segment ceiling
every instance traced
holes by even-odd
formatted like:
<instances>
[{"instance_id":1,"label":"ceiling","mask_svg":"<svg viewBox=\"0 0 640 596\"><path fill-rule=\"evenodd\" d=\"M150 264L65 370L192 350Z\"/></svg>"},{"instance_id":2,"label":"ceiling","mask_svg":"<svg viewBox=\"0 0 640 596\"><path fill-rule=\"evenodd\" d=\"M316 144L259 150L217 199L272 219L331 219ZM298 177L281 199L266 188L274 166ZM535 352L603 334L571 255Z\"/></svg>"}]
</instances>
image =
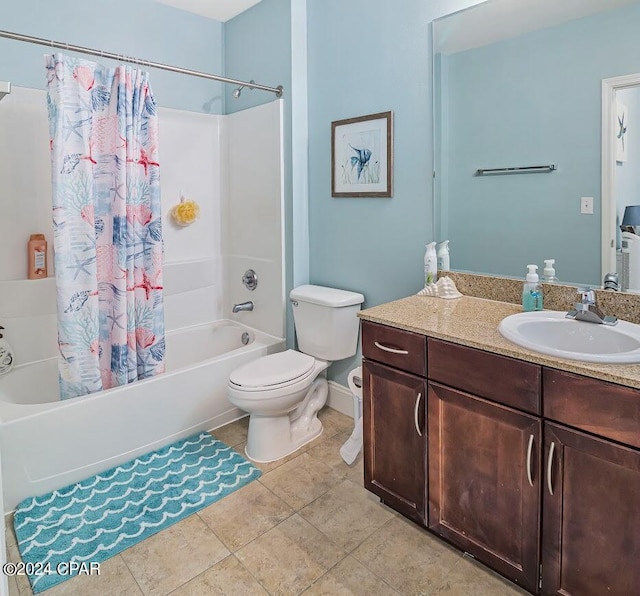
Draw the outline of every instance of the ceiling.
<instances>
[{"instance_id":1,"label":"ceiling","mask_svg":"<svg viewBox=\"0 0 640 596\"><path fill-rule=\"evenodd\" d=\"M490 0L436 21L434 25L434 35L436 39L435 50L444 53L453 53L489 44L504 39L551 26L558 25L577 18L584 17L638 1L639 0Z\"/></svg>"},{"instance_id":2,"label":"ceiling","mask_svg":"<svg viewBox=\"0 0 640 596\"><path fill-rule=\"evenodd\" d=\"M234 17L260 2L262 0L156 0L159 2L168 5L209 18L224 22Z\"/></svg>"}]
</instances>

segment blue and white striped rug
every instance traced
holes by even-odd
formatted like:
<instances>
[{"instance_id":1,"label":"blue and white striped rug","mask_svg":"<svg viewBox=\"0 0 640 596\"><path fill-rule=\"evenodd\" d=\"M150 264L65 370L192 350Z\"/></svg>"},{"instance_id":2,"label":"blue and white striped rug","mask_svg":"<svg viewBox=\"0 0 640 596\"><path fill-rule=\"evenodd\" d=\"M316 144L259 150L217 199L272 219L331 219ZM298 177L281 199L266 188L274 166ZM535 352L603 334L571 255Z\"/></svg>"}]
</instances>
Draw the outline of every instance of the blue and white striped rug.
<instances>
[{"instance_id":1,"label":"blue and white striped rug","mask_svg":"<svg viewBox=\"0 0 640 596\"><path fill-rule=\"evenodd\" d=\"M29 498L20 503L14 515L14 526L22 559L34 593L39 593L79 573L91 572L101 562L175 523L243 486L260 476L261 472L239 454L207 433L203 432L138 458L78 483L39 497Z\"/></svg>"}]
</instances>

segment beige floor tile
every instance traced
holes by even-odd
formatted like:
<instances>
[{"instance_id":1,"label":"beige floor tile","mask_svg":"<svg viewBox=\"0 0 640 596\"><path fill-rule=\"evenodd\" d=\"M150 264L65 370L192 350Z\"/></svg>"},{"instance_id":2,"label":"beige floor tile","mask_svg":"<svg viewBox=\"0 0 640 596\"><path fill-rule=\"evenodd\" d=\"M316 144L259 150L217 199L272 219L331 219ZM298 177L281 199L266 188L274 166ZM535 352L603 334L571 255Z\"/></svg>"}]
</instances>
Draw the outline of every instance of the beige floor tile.
<instances>
[{"instance_id":1,"label":"beige floor tile","mask_svg":"<svg viewBox=\"0 0 640 596\"><path fill-rule=\"evenodd\" d=\"M238 551L236 555L239 560L271 594L282 595L298 594L306 588L344 557L345 553L320 532L299 516L294 515Z\"/></svg>"},{"instance_id":2,"label":"beige floor tile","mask_svg":"<svg viewBox=\"0 0 640 596\"><path fill-rule=\"evenodd\" d=\"M369 594L377 596L397 596L398 592L391 587L356 560L349 556L344 559L319 579L304 592L304 596L344 596Z\"/></svg>"},{"instance_id":3,"label":"beige floor tile","mask_svg":"<svg viewBox=\"0 0 640 596\"><path fill-rule=\"evenodd\" d=\"M322 423L324 428L324 433L327 438L331 437L341 432L346 432L350 434L352 432L354 425L353 419L327 406L326 406L320 410L318 417Z\"/></svg>"},{"instance_id":4,"label":"beige floor tile","mask_svg":"<svg viewBox=\"0 0 640 596\"><path fill-rule=\"evenodd\" d=\"M17 583L16 579L13 576L8 578L8 582L9 596L19 596L20 594Z\"/></svg>"},{"instance_id":5,"label":"beige floor tile","mask_svg":"<svg viewBox=\"0 0 640 596\"><path fill-rule=\"evenodd\" d=\"M12 546L18 543L17 541L13 525L13 513L5 515L5 540L7 546Z\"/></svg>"},{"instance_id":6,"label":"beige floor tile","mask_svg":"<svg viewBox=\"0 0 640 596\"><path fill-rule=\"evenodd\" d=\"M249 420L248 416L247 416L210 432L215 438L223 442L229 446L234 447L244 442L246 443Z\"/></svg>"},{"instance_id":7,"label":"beige floor tile","mask_svg":"<svg viewBox=\"0 0 640 596\"><path fill-rule=\"evenodd\" d=\"M122 557L145 594L166 594L195 577L227 556L229 552L199 516L192 515L183 520L121 553Z\"/></svg>"},{"instance_id":8,"label":"beige floor tile","mask_svg":"<svg viewBox=\"0 0 640 596\"><path fill-rule=\"evenodd\" d=\"M349 466L349 470L346 476L351 481L360 486L364 486L364 462L363 457L361 452L353 464Z\"/></svg>"},{"instance_id":9,"label":"beige floor tile","mask_svg":"<svg viewBox=\"0 0 640 596\"><path fill-rule=\"evenodd\" d=\"M346 475L350 472L351 467L345 463L340 454L340 449L345 442L350 437L349 433L341 432L331 437L326 439L319 444L306 450L312 457L341 472Z\"/></svg>"},{"instance_id":10,"label":"beige floor tile","mask_svg":"<svg viewBox=\"0 0 640 596\"><path fill-rule=\"evenodd\" d=\"M293 508L299 510L338 484L344 479L343 475L322 462L313 458L306 453L262 476L259 481Z\"/></svg>"},{"instance_id":11,"label":"beige floor tile","mask_svg":"<svg viewBox=\"0 0 640 596\"><path fill-rule=\"evenodd\" d=\"M171 593L171 596L201 596L205 595L244 596L265 596L269 594L251 574L234 556L232 554L203 573Z\"/></svg>"},{"instance_id":12,"label":"beige floor tile","mask_svg":"<svg viewBox=\"0 0 640 596\"><path fill-rule=\"evenodd\" d=\"M244 487L202 510L197 513L220 539L230 551L234 552L273 527L294 513L293 509L263 485L258 482L252 482Z\"/></svg>"},{"instance_id":13,"label":"beige floor tile","mask_svg":"<svg viewBox=\"0 0 640 596\"><path fill-rule=\"evenodd\" d=\"M143 594L122 558L118 555L100 564L100 575L76 576L46 591L46 596L103 596L107 594L111 596L131 596Z\"/></svg>"},{"instance_id":14,"label":"beige floor tile","mask_svg":"<svg viewBox=\"0 0 640 596\"><path fill-rule=\"evenodd\" d=\"M349 481L345 480L301 510L299 514L347 552L352 550L379 528L395 516L389 509L381 505L376 497L364 489Z\"/></svg>"},{"instance_id":15,"label":"beige floor tile","mask_svg":"<svg viewBox=\"0 0 640 596\"><path fill-rule=\"evenodd\" d=\"M14 577L16 581L16 585L21 596L32 596L33 594L29 581L26 575L18 575ZM11 562L16 563L21 561L21 557L17 545L7 546L7 562Z\"/></svg>"},{"instance_id":16,"label":"beige floor tile","mask_svg":"<svg viewBox=\"0 0 640 596\"><path fill-rule=\"evenodd\" d=\"M275 461L266 463L261 463L250 460L253 464L265 474L281 466L286 463L295 459L304 453L304 449L300 449L295 452L285 457ZM240 444L235 446L234 449L244 457L249 459L245 452L246 442Z\"/></svg>"},{"instance_id":17,"label":"beige floor tile","mask_svg":"<svg viewBox=\"0 0 640 596\"><path fill-rule=\"evenodd\" d=\"M446 577L450 571L461 558L461 554L400 516L394 518L362 543L352 554L357 559L397 590L404 594L431 594L444 583Z\"/></svg>"},{"instance_id":18,"label":"beige floor tile","mask_svg":"<svg viewBox=\"0 0 640 596\"><path fill-rule=\"evenodd\" d=\"M435 591L433 595L444 596L514 596L529 594L515 585L496 574L484 566L466 557L462 557L447 576L443 585Z\"/></svg>"}]
</instances>

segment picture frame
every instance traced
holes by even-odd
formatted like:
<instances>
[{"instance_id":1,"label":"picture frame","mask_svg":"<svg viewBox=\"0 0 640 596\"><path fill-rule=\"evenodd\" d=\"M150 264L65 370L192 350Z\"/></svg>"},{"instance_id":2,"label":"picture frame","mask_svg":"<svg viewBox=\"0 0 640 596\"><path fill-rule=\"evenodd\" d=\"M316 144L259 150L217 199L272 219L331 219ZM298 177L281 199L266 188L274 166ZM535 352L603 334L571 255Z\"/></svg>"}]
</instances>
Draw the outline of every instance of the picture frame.
<instances>
[{"instance_id":1,"label":"picture frame","mask_svg":"<svg viewBox=\"0 0 640 596\"><path fill-rule=\"evenodd\" d=\"M389 198L393 196L393 113L389 111L369 115L331 122L331 197L384 197Z\"/></svg>"}]
</instances>

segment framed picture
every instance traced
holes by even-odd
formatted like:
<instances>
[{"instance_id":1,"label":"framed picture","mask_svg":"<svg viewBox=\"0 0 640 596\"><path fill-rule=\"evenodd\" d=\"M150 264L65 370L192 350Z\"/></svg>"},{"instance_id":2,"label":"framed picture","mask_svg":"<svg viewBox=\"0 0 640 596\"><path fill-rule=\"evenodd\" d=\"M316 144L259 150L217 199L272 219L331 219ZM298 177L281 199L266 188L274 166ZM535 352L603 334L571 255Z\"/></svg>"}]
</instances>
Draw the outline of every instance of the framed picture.
<instances>
[{"instance_id":1,"label":"framed picture","mask_svg":"<svg viewBox=\"0 0 640 596\"><path fill-rule=\"evenodd\" d=\"M393 153L393 124L392 112L384 112L365 116L332 122L331 131L332 136L331 143L331 196L336 197L392 197Z\"/></svg>"},{"instance_id":2,"label":"framed picture","mask_svg":"<svg viewBox=\"0 0 640 596\"><path fill-rule=\"evenodd\" d=\"M615 127L616 137L615 141L616 145L616 162L627 162L627 154L628 136L627 132L628 128L628 111L626 106L617 100L616 105L616 110L617 114Z\"/></svg>"}]
</instances>

